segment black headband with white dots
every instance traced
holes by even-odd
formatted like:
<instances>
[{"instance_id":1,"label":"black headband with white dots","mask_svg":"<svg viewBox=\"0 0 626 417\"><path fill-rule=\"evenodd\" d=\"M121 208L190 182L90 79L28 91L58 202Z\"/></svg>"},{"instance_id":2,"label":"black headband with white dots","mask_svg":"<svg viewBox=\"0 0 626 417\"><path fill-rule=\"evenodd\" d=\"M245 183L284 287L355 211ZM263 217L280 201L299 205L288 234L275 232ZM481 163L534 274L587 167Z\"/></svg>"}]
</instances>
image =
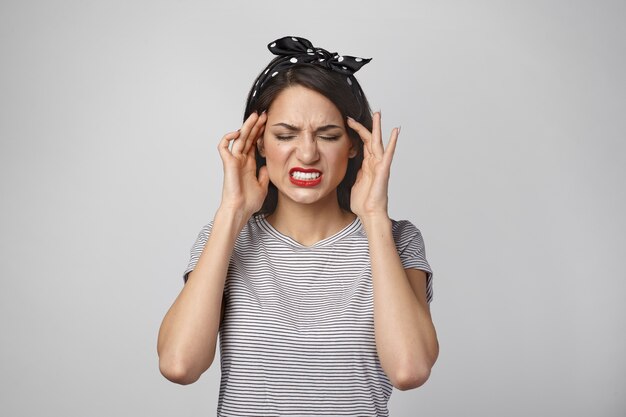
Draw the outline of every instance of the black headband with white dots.
<instances>
[{"instance_id":1,"label":"black headband with white dots","mask_svg":"<svg viewBox=\"0 0 626 417\"><path fill-rule=\"evenodd\" d=\"M364 65L371 61L371 58L363 58L345 55L341 55L335 52L332 53L322 48L314 47L310 41L304 38L288 36L276 40L268 45L268 49L275 55L280 57L274 61L260 74L255 83L250 102L255 101L259 91L264 87L265 83L282 71L295 64L307 63L323 67L335 72L346 75L346 81L348 85L353 86L353 74L357 71Z\"/></svg>"}]
</instances>

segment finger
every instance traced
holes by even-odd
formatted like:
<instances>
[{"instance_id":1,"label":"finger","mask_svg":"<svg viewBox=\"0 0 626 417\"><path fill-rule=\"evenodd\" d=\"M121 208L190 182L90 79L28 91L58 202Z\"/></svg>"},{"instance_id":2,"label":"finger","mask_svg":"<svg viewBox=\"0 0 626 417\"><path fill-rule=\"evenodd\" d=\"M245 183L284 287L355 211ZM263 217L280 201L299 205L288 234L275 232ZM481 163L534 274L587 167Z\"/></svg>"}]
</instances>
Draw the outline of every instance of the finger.
<instances>
[{"instance_id":1,"label":"finger","mask_svg":"<svg viewBox=\"0 0 626 417\"><path fill-rule=\"evenodd\" d=\"M231 147L231 153L234 155L239 155L245 144L245 142L252 128L256 122L258 118L258 114L256 112L252 112L244 122L241 128L239 129L241 133L239 137L234 141Z\"/></svg>"},{"instance_id":2,"label":"finger","mask_svg":"<svg viewBox=\"0 0 626 417\"><path fill-rule=\"evenodd\" d=\"M393 129L392 134L386 149L385 152L384 159L386 163L390 165L394 155L397 144L398 137L400 132L400 127Z\"/></svg>"},{"instance_id":3,"label":"finger","mask_svg":"<svg viewBox=\"0 0 626 417\"><path fill-rule=\"evenodd\" d=\"M372 142L371 146L374 156L379 159L383 159L382 158L384 154L384 150L382 141L381 122L381 112L379 111L374 114L373 121L372 138Z\"/></svg>"},{"instance_id":4,"label":"finger","mask_svg":"<svg viewBox=\"0 0 626 417\"><path fill-rule=\"evenodd\" d=\"M233 144L231 151L233 155L239 155L243 149L247 138L251 130L255 124L258 119L258 114L254 111L246 120L241 128L241 134Z\"/></svg>"},{"instance_id":5,"label":"finger","mask_svg":"<svg viewBox=\"0 0 626 417\"><path fill-rule=\"evenodd\" d=\"M243 145L242 154L248 155L250 149L255 142L258 138L260 129L263 127L263 121L264 115L260 115L250 132Z\"/></svg>"},{"instance_id":6,"label":"finger","mask_svg":"<svg viewBox=\"0 0 626 417\"><path fill-rule=\"evenodd\" d=\"M247 154L249 151L255 144L258 138L262 134L261 132L264 128L267 119L267 115L264 111L259 117L256 122L250 133L246 139L245 144L242 151L243 154Z\"/></svg>"},{"instance_id":7,"label":"finger","mask_svg":"<svg viewBox=\"0 0 626 417\"><path fill-rule=\"evenodd\" d=\"M221 140L219 142L217 147L221 157L222 157L223 160L225 156L225 153L230 153L229 146L231 142L232 141L236 139L240 135L240 131L238 130L239 131L230 132L223 136Z\"/></svg>"},{"instance_id":8,"label":"finger","mask_svg":"<svg viewBox=\"0 0 626 417\"><path fill-rule=\"evenodd\" d=\"M366 156L372 154L371 143L371 139L372 133L364 126L359 122L349 117L347 118L349 127L356 131L361 138L364 143L364 149L366 152Z\"/></svg>"},{"instance_id":9,"label":"finger","mask_svg":"<svg viewBox=\"0 0 626 417\"><path fill-rule=\"evenodd\" d=\"M255 153L257 150L257 143L260 138L263 137L265 130L265 126L262 126L255 140L251 142L251 145L248 150L248 155L252 157L253 158L255 157Z\"/></svg>"}]
</instances>

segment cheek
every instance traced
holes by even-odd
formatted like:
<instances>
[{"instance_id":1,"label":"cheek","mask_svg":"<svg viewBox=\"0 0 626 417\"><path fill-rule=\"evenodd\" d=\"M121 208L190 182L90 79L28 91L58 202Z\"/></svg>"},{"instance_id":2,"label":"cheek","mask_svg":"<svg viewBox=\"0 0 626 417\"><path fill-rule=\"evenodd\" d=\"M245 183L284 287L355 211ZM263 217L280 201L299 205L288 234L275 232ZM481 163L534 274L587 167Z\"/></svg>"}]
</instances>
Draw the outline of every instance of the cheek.
<instances>
[{"instance_id":1,"label":"cheek","mask_svg":"<svg viewBox=\"0 0 626 417\"><path fill-rule=\"evenodd\" d=\"M289 152L288 146L284 146L287 144L279 143L274 142L265 146L265 155L266 163L269 169L275 166L280 165L282 160L283 161L286 159Z\"/></svg>"},{"instance_id":2,"label":"cheek","mask_svg":"<svg viewBox=\"0 0 626 417\"><path fill-rule=\"evenodd\" d=\"M342 148L330 150L327 154L328 156L328 161L334 166L340 166L347 165L349 157L349 148Z\"/></svg>"}]
</instances>

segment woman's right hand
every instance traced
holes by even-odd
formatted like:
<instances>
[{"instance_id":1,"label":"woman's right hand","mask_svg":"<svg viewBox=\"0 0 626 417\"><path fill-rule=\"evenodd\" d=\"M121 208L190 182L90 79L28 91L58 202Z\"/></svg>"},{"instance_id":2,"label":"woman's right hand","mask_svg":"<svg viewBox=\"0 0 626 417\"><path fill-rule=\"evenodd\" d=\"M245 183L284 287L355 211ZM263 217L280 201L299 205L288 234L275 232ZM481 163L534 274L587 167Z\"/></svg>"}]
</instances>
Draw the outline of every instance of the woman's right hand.
<instances>
[{"instance_id":1,"label":"woman's right hand","mask_svg":"<svg viewBox=\"0 0 626 417\"><path fill-rule=\"evenodd\" d=\"M215 215L214 221L196 264L183 288L164 318L159 331L157 346L160 372L168 379L179 384L189 384L195 382L211 365L214 359L220 325L226 313L224 298L224 290L231 258L238 235L252 214L260 209L267 193L269 178L266 168L261 169L257 180L255 155L256 141L263 133L267 116L253 113L244 123L239 131L226 134L221 140L218 147L224 170L224 180L221 205Z\"/></svg>"},{"instance_id":2,"label":"woman's right hand","mask_svg":"<svg viewBox=\"0 0 626 417\"><path fill-rule=\"evenodd\" d=\"M260 169L258 179L256 175L256 163L255 156L257 139L263 134L267 115L264 111L260 116L253 112L246 120L241 128L237 131L226 134L221 140L218 146L219 153L223 163L224 179L220 209L231 211L242 216L243 220L247 221L251 215L260 209L267 194L269 178L265 165ZM230 150L228 144L234 141Z\"/></svg>"}]
</instances>

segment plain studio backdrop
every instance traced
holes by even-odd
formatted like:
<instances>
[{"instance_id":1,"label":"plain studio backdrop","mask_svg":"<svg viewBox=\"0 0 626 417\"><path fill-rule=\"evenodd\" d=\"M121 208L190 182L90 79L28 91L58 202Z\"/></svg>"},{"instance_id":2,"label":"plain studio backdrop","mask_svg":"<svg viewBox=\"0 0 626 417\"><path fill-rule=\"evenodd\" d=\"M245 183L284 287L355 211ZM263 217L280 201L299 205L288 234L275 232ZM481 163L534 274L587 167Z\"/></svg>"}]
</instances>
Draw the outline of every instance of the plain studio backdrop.
<instances>
[{"instance_id":1,"label":"plain studio backdrop","mask_svg":"<svg viewBox=\"0 0 626 417\"><path fill-rule=\"evenodd\" d=\"M422 232L435 279L432 312L442 348L428 383L414 391L394 391L390 403L391 416L623 416L626 411L626 315L624 310L626 241L626 81L626 4L622 1L267 1L2 1L0 8L1 260L0 315L0 416L215 416L219 384L219 357L197 383L187 386L174 385L159 374L156 345L159 323L183 286L182 276L199 229L213 218L221 193L222 169L216 146L222 135L240 127L246 95L254 79L272 57L265 45L284 35L302 36L331 51L374 59L356 74L376 111L381 108L385 141L394 126L402 125L390 183L390 214L395 219L411 219Z\"/></svg>"}]
</instances>

